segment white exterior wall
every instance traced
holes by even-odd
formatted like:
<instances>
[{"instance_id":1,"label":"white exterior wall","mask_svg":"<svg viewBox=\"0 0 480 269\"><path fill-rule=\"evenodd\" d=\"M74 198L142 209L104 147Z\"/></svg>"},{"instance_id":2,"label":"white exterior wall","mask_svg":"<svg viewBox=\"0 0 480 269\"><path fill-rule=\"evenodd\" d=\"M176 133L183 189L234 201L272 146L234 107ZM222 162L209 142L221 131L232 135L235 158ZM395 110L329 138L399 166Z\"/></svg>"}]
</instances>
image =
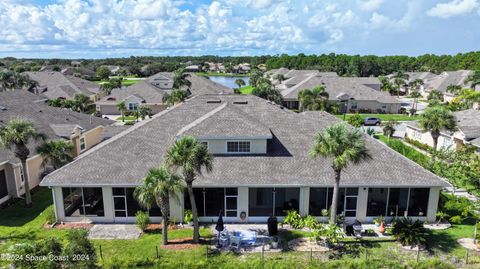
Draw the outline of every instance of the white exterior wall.
<instances>
[{"instance_id":1,"label":"white exterior wall","mask_svg":"<svg viewBox=\"0 0 480 269\"><path fill-rule=\"evenodd\" d=\"M428 132L423 132L414 128L407 126L406 131L406 136L411 139L418 141L431 147L433 147L433 139L430 133ZM456 141L454 137L460 135L456 133L452 136L445 134L441 133L439 138L438 139L438 149L442 148L443 147L449 147L449 145L451 149L457 149L459 145Z\"/></svg>"},{"instance_id":2,"label":"white exterior wall","mask_svg":"<svg viewBox=\"0 0 480 269\"><path fill-rule=\"evenodd\" d=\"M62 222L66 220L65 217L63 200L62 189L61 187L52 187L52 191L54 204L55 208L55 213L57 221L58 222Z\"/></svg>"},{"instance_id":3,"label":"white exterior wall","mask_svg":"<svg viewBox=\"0 0 480 269\"><path fill-rule=\"evenodd\" d=\"M368 188L366 187L359 187L358 193L357 204L357 219L361 222L367 222L367 216L366 218L367 213L368 193Z\"/></svg>"},{"instance_id":4,"label":"white exterior wall","mask_svg":"<svg viewBox=\"0 0 480 269\"><path fill-rule=\"evenodd\" d=\"M441 187L433 187L431 188L430 189L429 200L428 204L426 220L429 222L435 222L436 220L436 215L438 208Z\"/></svg>"}]
</instances>

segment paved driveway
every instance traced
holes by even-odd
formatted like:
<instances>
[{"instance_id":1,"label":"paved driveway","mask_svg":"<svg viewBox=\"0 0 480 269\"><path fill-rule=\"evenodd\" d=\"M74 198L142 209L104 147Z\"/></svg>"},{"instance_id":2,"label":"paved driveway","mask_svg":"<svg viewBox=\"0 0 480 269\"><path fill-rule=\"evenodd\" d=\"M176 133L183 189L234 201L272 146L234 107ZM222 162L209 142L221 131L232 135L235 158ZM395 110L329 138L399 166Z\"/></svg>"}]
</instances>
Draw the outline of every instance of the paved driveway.
<instances>
[{"instance_id":1,"label":"paved driveway","mask_svg":"<svg viewBox=\"0 0 480 269\"><path fill-rule=\"evenodd\" d=\"M132 224L96 224L89 230L88 237L90 239L138 239L141 234L141 230Z\"/></svg>"}]
</instances>

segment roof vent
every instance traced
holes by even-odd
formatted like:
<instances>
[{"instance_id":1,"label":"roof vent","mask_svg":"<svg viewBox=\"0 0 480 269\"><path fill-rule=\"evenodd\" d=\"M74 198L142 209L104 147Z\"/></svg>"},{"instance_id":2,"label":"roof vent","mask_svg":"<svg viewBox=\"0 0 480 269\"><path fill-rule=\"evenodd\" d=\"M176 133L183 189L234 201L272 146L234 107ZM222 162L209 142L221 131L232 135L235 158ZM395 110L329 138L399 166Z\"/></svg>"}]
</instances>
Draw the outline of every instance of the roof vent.
<instances>
[{"instance_id":1,"label":"roof vent","mask_svg":"<svg viewBox=\"0 0 480 269\"><path fill-rule=\"evenodd\" d=\"M8 109L5 107L0 105L0 111L5 111Z\"/></svg>"},{"instance_id":2,"label":"roof vent","mask_svg":"<svg viewBox=\"0 0 480 269\"><path fill-rule=\"evenodd\" d=\"M221 100L217 99L213 99L211 100L207 100L207 104L210 103L221 103Z\"/></svg>"},{"instance_id":3,"label":"roof vent","mask_svg":"<svg viewBox=\"0 0 480 269\"><path fill-rule=\"evenodd\" d=\"M246 100L240 100L238 101L233 101L233 104L244 105L248 104L248 101Z\"/></svg>"}]
</instances>

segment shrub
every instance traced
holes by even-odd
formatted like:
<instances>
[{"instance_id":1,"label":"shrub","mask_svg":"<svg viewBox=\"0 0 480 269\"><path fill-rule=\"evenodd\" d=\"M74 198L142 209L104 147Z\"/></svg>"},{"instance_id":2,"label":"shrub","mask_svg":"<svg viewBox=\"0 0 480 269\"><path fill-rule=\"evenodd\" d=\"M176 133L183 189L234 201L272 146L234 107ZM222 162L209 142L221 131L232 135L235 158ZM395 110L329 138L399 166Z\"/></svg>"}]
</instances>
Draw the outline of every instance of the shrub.
<instances>
[{"instance_id":1,"label":"shrub","mask_svg":"<svg viewBox=\"0 0 480 269\"><path fill-rule=\"evenodd\" d=\"M452 223L459 224L463 222L463 220L471 216L472 216L472 212L474 208L471 202L467 198L463 197L458 197L454 195L448 194L441 192L439 206L439 210L449 216L450 216L449 221Z\"/></svg>"},{"instance_id":2,"label":"shrub","mask_svg":"<svg viewBox=\"0 0 480 269\"><path fill-rule=\"evenodd\" d=\"M135 123L135 121L127 121L123 124L127 126L128 126L136 124Z\"/></svg>"},{"instance_id":3,"label":"shrub","mask_svg":"<svg viewBox=\"0 0 480 269\"><path fill-rule=\"evenodd\" d=\"M392 233L395 238L403 245L410 245L414 246L416 245L425 244L428 234L427 230L423 227L423 223L418 220L414 221L409 218L399 218L394 224L392 228Z\"/></svg>"},{"instance_id":4,"label":"shrub","mask_svg":"<svg viewBox=\"0 0 480 269\"><path fill-rule=\"evenodd\" d=\"M136 216L135 222L136 226L143 231L145 231L148 226L148 225L150 222L149 216L147 212L139 211L137 211L135 218Z\"/></svg>"},{"instance_id":5,"label":"shrub","mask_svg":"<svg viewBox=\"0 0 480 269\"><path fill-rule=\"evenodd\" d=\"M304 226L310 229L310 230L314 230L318 228L319 226L320 225L315 217L310 215L308 215L303 218L303 222Z\"/></svg>"},{"instance_id":6,"label":"shrub","mask_svg":"<svg viewBox=\"0 0 480 269\"><path fill-rule=\"evenodd\" d=\"M334 244L338 243L340 239L344 236L343 232L341 228L335 224L329 224L322 230L322 234L326 237L326 242L329 244Z\"/></svg>"},{"instance_id":7,"label":"shrub","mask_svg":"<svg viewBox=\"0 0 480 269\"><path fill-rule=\"evenodd\" d=\"M185 210L184 213L184 221L185 223L189 223L192 222L193 218L193 214L191 210Z\"/></svg>"},{"instance_id":8,"label":"shrub","mask_svg":"<svg viewBox=\"0 0 480 269\"><path fill-rule=\"evenodd\" d=\"M44 212L43 214L45 214L45 218L46 224L50 225L56 223L56 218L55 213L53 207L48 207Z\"/></svg>"},{"instance_id":9,"label":"shrub","mask_svg":"<svg viewBox=\"0 0 480 269\"><path fill-rule=\"evenodd\" d=\"M292 228L297 229L301 229L305 227L305 225L301 216L297 211L293 210L288 210L286 211L287 215L284 219L284 223L287 224L289 224Z\"/></svg>"},{"instance_id":10,"label":"shrub","mask_svg":"<svg viewBox=\"0 0 480 269\"><path fill-rule=\"evenodd\" d=\"M406 137L404 138L405 142L406 142L420 149L425 151L430 152L432 151L432 147L431 147L428 145L420 142L416 140Z\"/></svg>"},{"instance_id":11,"label":"shrub","mask_svg":"<svg viewBox=\"0 0 480 269\"><path fill-rule=\"evenodd\" d=\"M97 259L94 247L91 242L87 238L87 231L83 229L77 229L75 230L70 230L67 237L67 244L64 249L63 255L67 256L69 257L67 262L71 265L68 267L89 268L95 268L95 264Z\"/></svg>"},{"instance_id":12,"label":"shrub","mask_svg":"<svg viewBox=\"0 0 480 269\"><path fill-rule=\"evenodd\" d=\"M360 127L364 124L364 120L363 117L358 114L355 114L347 118L347 122L351 125L355 127Z\"/></svg>"}]
</instances>

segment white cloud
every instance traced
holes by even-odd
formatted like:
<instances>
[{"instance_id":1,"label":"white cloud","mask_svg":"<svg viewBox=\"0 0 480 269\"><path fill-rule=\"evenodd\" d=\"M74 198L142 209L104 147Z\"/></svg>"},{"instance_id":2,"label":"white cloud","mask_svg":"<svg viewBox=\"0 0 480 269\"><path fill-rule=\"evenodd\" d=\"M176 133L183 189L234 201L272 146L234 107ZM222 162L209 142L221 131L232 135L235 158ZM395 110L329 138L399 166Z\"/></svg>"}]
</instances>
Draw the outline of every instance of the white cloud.
<instances>
[{"instance_id":1,"label":"white cloud","mask_svg":"<svg viewBox=\"0 0 480 269\"><path fill-rule=\"evenodd\" d=\"M435 6L427 11L427 15L434 17L444 18L448 18L465 14L469 13L476 10L479 5L477 0L455 0L445 3L440 3Z\"/></svg>"},{"instance_id":2,"label":"white cloud","mask_svg":"<svg viewBox=\"0 0 480 269\"><path fill-rule=\"evenodd\" d=\"M359 0L358 3L360 10L369 12L370 11L374 11L379 9L382 4L383 4L384 0Z\"/></svg>"}]
</instances>

